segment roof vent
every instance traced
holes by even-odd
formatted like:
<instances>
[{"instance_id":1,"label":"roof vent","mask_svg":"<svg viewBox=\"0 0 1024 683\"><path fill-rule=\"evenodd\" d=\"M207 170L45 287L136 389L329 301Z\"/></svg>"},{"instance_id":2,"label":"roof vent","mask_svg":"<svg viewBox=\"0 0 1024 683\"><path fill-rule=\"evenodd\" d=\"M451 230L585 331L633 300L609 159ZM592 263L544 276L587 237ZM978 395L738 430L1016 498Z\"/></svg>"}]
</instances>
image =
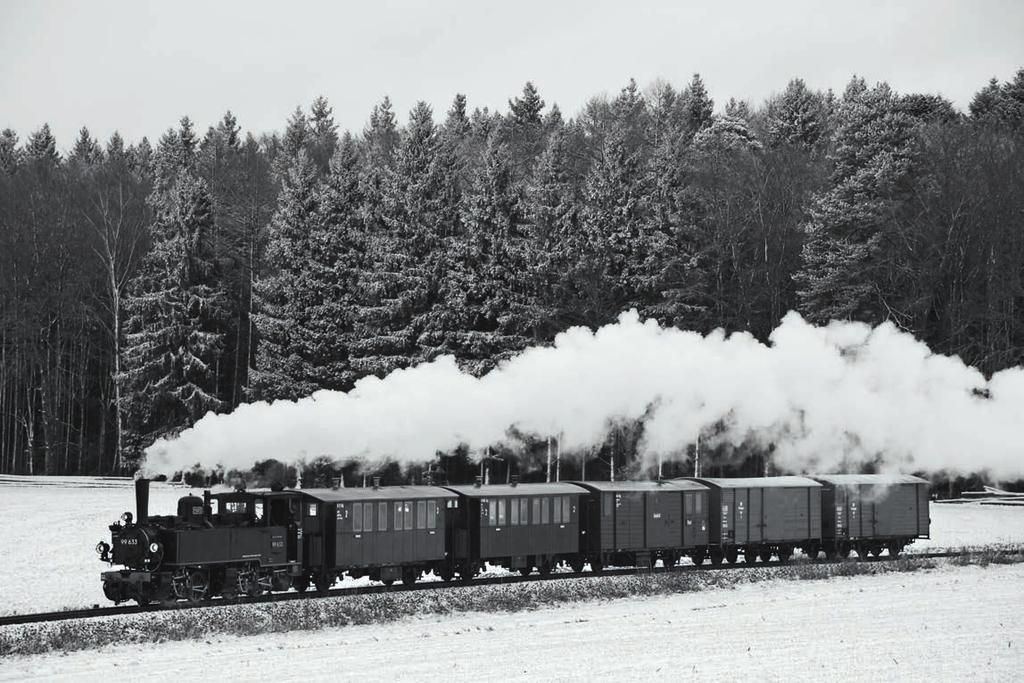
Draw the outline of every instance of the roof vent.
<instances>
[{"instance_id":1,"label":"roof vent","mask_svg":"<svg viewBox=\"0 0 1024 683\"><path fill-rule=\"evenodd\" d=\"M376 490L380 488L380 478L379 476L375 476L374 478L373 476L373 489Z\"/></svg>"},{"instance_id":2,"label":"roof vent","mask_svg":"<svg viewBox=\"0 0 1024 683\"><path fill-rule=\"evenodd\" d=\"M511 479L510 484L514 487L518 485L519 481L519 475L515 474L517 475L511 475Z\"/></svg>"},{"instance_id":3,"label":"roof vent","mask_svg":"<svg viewBox=\"0 0 1024 683\"><path fill-rule=\"evenodd\" d=\"M475 477L475 481L474 486L478 488L480 488L482 484L482 476L477 476Z\"/></svg>"}]
</instances>

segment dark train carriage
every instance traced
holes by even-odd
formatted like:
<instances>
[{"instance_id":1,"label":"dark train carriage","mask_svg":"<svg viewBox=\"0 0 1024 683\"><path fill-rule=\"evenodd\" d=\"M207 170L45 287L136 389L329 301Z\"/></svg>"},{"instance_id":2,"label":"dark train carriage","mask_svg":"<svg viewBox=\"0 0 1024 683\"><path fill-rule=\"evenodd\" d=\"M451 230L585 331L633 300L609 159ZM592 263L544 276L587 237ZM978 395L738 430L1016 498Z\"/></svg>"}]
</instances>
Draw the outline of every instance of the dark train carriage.
<instances>
[{"instance_id":1,"label":"dark train carriage","mask_svg":"<svg viewBox=\"0 0 1024 683\"><path fill-rule=\"evenodd\" d=\"M829 556L848 556L854 548L863 557L871 554L880 555L885 549L893 556L898 555L904 547L918 538L928 538L930 533L929 481L909 475L847 474L843 475L814 475L814 479L822 484L823 527L824 549Z\"/></svg>"},{"instance_id":2,"label":"dark train carriage","mask_svg":"<svg viewBox=\"0 0 1024 683\"><path fill-rule=\"evenodd\" d=\"M559 562L568 561L579 554L579 502L586 490L570 484L550 483L546 484L468 485L446 487L459 496L462 503L458 522L453 537L453 553L460 564L459 573L466 579L480 569L480 563L487 562L518 570L525 575L535 568L546 574Z\"/></svg>"},{"instance_id":3,"label":"dark train carriage","mask_svg":"<svg viewBox=\"0 0 1024 683\"><path fill-rule=\"evenodd\" d=\"M589 491L582 501L581 550L593 565L652 565L660 558L666 566L674 565L683 552L706 546L708 525L707 486L694 482L621 481L617 482L588 481L573 483Z\"/></svg>"},{"instance_id":4,"label":"dark train carriage","mask_svg":"<svg viewBox=\"0 0 1024 683\"><path fill-rule=\"evenodd\" d=\"M708 486L711 491L709 550L712 561L718 564L724 559L734 563L741 553L749 564L759 557L765 562L774 554L784 561L790 558L794 548L799 547L809 554L816 555L821 544L821 484L808 478L792 476L727 479L702 478L692 479Z\"/></svg>"},{"instance_id":5,"label":"dark train carriage","mask_svg":"<svg viewBox=\"0 0 1024 683\"><path fill-rule=\"evenodd\" d=\"M422 572L437 571L440 575L447 562L447 536L449 532L449 512L458 501L456 494L439 487L427 486L391 486L387 487L305 490L304 538L309 566L321 568L319 573L334 577L345 572L354 577L366 576L389 583L400 577L405 583L413 583Z\"/></svg>"}]
</instances>

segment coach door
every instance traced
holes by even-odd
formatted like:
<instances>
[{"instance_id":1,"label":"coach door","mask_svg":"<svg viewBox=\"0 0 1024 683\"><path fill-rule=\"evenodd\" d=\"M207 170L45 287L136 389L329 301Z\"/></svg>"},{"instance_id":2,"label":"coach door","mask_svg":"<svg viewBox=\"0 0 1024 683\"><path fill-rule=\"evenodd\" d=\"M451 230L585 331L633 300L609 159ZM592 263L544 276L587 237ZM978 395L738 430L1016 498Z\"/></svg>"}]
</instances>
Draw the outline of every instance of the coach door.
<instances>
[{"instance_id":1,"label":"coach door","mask_svg":"<svg viewBox=\"0 0 1024 683\"><path fill-rule=\"evenodd\" d=\"M320 502L307 500L303 504L302 524L303 552L304 565L311 567L321 566L323 562L324 545L323 540L323 506Z\"/></svg>"}]
</instances>

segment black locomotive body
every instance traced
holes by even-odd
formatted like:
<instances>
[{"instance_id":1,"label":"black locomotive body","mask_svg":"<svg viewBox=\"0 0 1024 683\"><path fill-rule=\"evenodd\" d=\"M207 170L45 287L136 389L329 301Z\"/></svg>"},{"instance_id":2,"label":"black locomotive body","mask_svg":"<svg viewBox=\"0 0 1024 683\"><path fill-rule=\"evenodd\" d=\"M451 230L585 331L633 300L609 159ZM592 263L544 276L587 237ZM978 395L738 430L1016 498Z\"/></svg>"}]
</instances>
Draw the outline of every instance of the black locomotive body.
<instances>
[{"instance_id":1,"label":"black locomotive body","mask_svg":"<svg viewBox=\"0 0 1024 683\"><path fill-rule=\"evenodd\" d=\"M149 516L147 480L136 481L137 520L129 512L110 527L111 542L97 545L102 560L125 568L101 573L105 596L114 602L193 601L288 590L305 591L311 585L324 592L343 575L411 585L427 572L446 580L469 580L490 563L522 572L548 574L558 566L599 571L608 566L672 566L685 556L698 566L709 558L715 564L789 559L797 548L810 557L846 555L854 548L862 556L900 553L907 544L929 535L928 482L912 476L825 475L739 479L688 479L654 482L573 482L484 486L408 486L218 493L180 498L176 515Z\"/></svg>"}]
</instances>

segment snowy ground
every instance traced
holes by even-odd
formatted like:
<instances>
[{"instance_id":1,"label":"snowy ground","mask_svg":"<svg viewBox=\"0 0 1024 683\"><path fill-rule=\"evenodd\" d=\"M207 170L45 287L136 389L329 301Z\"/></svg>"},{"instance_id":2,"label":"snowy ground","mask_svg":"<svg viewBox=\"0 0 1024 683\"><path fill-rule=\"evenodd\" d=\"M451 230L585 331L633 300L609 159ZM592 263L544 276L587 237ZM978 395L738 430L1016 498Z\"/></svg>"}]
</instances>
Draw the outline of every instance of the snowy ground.
<instances>
[{"instance_id":1,"label":"snowy ground","mask_svg":"<svg viewBox=\"0 0 1024 683\"><path fill-rule=\"evenodd\" d=\"M222 680L517 680L676 680L682 677L713 680L1017 680L1024 663L1024 623L1019 616L1024 593L1024 565L990 565L834 579L830 581L778 581L653 598L591 602L510 614L463 614L414 618L388 624L244 637L222 637L144 646L114 646L97 651L10 658L0 664L0 680L98 680L113 675L126 680L188 680L208 677L213 669Z\"/></svg>"},{"instance_id":2,"label":"snowy ground","mask_svg":"<svg viewBox=\"0 0 1024 683\"><path fill-rule=\"evenodd\" d=\"M82 607L107 603L100 586L99 575L107 566L99 562L94 550L97 541L110 539L107 526L127 510L134 511L134 496L131 480L78 477L49 478L0 476L0 539L9 560L0 564L0 614L20 613ZM918 542L911 549L997 543L1024 543L1024 507L968 505L932 505L932 540ZM173 511L178 498L189 489L154 482L151 489L150 510L157 514Z\"/></svg>"}]
</instances>

